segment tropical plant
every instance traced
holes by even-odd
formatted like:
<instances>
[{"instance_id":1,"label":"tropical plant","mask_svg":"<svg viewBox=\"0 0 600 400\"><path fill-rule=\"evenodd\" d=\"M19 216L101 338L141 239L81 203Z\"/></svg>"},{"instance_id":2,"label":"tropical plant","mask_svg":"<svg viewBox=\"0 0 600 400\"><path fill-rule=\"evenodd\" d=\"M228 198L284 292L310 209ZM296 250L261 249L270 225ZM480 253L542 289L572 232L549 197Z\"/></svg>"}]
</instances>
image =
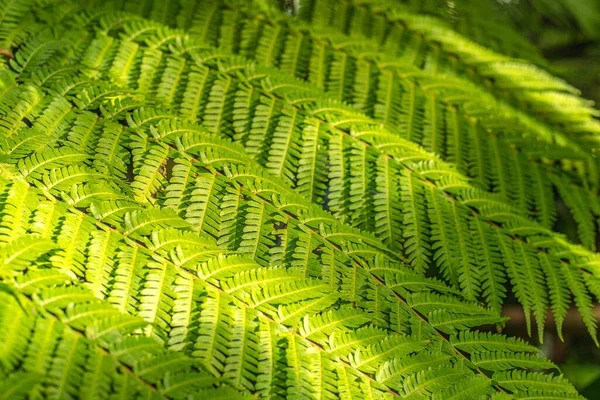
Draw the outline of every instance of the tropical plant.
<instances>
[{"instance_id":1,"label":"tropical plant","mask_svg":"<svg viewBox=\"0 0 600 400\"><path fill-rule=\"evenodd\" d=\"M580 399L576 390L533 344L500 334L506 319L499 313L510 295L522 305L530 334L542 340L549 310L559 333L572 302L597 344L597 325L592 302L600 296L600 259L595 252L600 209L596 111L570 85L542 70L541 56L529 62L511 57L527 48L500 17L489 32L468 22L485 12L465 1L454 3L474 17L454 26L432 2L365 0L284 2L219 0L152 1L0 0L0 40L5 60L0 75L0 342L0 398L289 398ZM577 225L577 236L569 239L557 229L557 196L565 203ZM505 50L495 35L514 36L515 50Z\"/></svg>"}]
</instances>

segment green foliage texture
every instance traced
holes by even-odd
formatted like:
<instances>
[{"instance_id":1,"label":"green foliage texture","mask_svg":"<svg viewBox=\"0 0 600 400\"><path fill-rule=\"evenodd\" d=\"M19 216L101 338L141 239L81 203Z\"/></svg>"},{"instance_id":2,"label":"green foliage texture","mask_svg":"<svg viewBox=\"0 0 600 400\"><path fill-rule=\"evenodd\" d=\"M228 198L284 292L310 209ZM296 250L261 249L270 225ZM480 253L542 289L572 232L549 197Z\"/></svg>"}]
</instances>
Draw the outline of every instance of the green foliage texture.
<instances>
[{"instance_id":1,"label":"green foliage texture","mask_svg":"<svg viewBox=\"0 0 600 400\"><path fill-rule=\"evenodd\" d=\"M506 320L500 313L507 300L521 303L531 336L541 339L550 314L560 335L568 308L575 307L596 343L597 324L593 306L600 295L600 261L595 244L600 214L597 111L570 85L545 71L543 58L514 32L494 4L482 1L438 1L310 0L299 2L215 0L0 0L0 291L0 399L244 399L248 398L333 399L582 399L575 389L534 345L500 334ZM577 225L576 239L557 231L557 204L564 204Z\"/></svg>"}]
</instances>

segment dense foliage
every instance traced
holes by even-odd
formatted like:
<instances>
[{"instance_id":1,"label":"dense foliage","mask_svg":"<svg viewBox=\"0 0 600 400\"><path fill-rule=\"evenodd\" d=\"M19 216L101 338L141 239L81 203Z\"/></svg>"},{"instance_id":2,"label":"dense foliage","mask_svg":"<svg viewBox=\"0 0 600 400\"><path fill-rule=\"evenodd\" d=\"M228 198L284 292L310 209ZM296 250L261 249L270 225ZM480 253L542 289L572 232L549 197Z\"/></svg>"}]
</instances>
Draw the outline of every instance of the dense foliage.
<instances>
[{"instance_id":1,"label":"dense foliage","mask_svg":"<svg viewBox=\"0 0 600 400\"><path fill-rule=\"evenodd\" d=\"M595 110L572 86L539 68L545 62L512 30L492 3L457 1L441 9L436 1L320 0L293 2L197 0L153 1L0 0L0 45L4 59L0 80L0 398L16 398L287 398L534 399L581 398L555 365L524 340L502 336L502 305L512 296L523 306L530 334L541 340L549 311L560 335L569 306L574 305L595 342L598 328L592 304L600 295L600 257L595 253L600 212L598 147L600 127ZM569 238L557 229L558 206L565 204L577 225L577 237Z\"/></svg>"}]
</instances>

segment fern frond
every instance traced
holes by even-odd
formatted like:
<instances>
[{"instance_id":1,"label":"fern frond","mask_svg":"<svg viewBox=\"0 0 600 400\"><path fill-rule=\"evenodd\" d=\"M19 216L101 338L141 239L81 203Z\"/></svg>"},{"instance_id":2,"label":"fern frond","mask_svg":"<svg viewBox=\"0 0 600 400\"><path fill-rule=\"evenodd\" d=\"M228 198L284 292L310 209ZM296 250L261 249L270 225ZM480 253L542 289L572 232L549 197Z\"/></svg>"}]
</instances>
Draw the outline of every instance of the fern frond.
<instances>
[{"instance_id":1,"label":"fern frond","mask_svg":"<svg viewBox=\"0 0 600 400\"><path fill-rule=\"evenodd\" d=\"M48 270L29 271L19 279L17 291L29 288L24 293L30 308L37 309L39 313L26 313L21 309L16 319L30 328L23 337L32 341L29 346L25 343L21 352L15 347L9 357L18 357L21 364L4 371L8 374L8 383L14 377L25 378L27 373L39 378L26 389L18 386L12 387L12 393L25 392L40 395L61 397L74 396L80 391L96 398L109 398L115 395L155 392L169 398L178 398L201 389L209 389L218 381L196 368L191 360L180 354L168 351L155 341L133 333L138 328L147 324L143 321L121 313L109 305L100 303L91 293L76 287L65 286L63 282L70 280L63 275L61 280L40 280ZM181 381L179 389L173 390L164 378L168 376L176 377L187 373L188 381ZM9 311L15 319L14 299L4 295L2 313L4 317ZM166 358L181 360L177 364L169 363L169 369L160 361ZM10 325L3 325L3 334L10 330ZM143 352L139 350L139 344L144 342ZM11 359L2 357L4 363ZM153 372L149 373L150 364Z\"/></svg>"},{"instance_id":2,"label":"fern frond","mask_svg":"<svg viewBox=\"0 0 600 400\"><path fill-rule=\"evenodd\" d=\"M434 18L422 17L376 0L306 4L305 24L280 13L267 2L124 2L99 6L44 0L30 19L55 28L49 35L24 33L0 80L0 123L3 177L0 181L0 293L7 299L1 309L0 391L16 381L38 379L31 396L222 398L251 396L291 398L447 398L578 397L574 387L548 370L557 368L524 341L477 331L506 321L499 314L509 288L524 307L529 331L533 313L541 340L548 308L553 312L559 332L572 296L592 337L598 332L591 304L598 295L598 259L592 252L597 218L597 167L585 136L555 128L559 122L583 123L591 115L566 85L547 74L473 44ZM583 246L574 245L553 229L555 217L554 187L574 215ZM573 116L547 108L549 98L563 104ZM28 388L14 384L14 396L25 396ZM533 108L521 111L509 104L516 100ZM478 66L471 76L462 72L464 66ZM498 81L484 86L482 77L495 77ZM183 26L188 32L169 28L161 23Z\"/></svg>"}]
</instances>

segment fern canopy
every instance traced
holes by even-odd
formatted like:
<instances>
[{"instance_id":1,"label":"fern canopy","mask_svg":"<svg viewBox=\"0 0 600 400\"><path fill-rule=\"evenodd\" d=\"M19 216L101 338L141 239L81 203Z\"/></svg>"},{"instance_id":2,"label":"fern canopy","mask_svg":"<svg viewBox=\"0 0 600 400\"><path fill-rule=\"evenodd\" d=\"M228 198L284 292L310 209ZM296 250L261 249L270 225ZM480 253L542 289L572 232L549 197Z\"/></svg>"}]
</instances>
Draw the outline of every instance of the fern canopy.
<instances>
[{"instance_id":1,"label":"fern canopy","mask_svg":"<svg viewBox=\"0 0 600 400\"><path fill-rule=\"evenodd\" d=\"M542 340L548 312L552 315L560 336L568 308L574 304L593 339L597 342L597 324L592 304L600 298L600 259L597 254L599 164L593 153L600 129L595 110L567 83L551 75L501 18L479 36L466 26L488 9L460 0L470 18L451 26L430 2L366 0L306 1L298 11L270 1L141 1L0 0L0 42L7 54L0 71L0 362L0 398L159 398L180 399L289 398L532 399L581 398L555 365L526 341L500 334L506 320L500 313L510 293L523 307L529 332ZM557 229L557 196L565 203L577 225L577 238L569 239ZM496 40L506 33L504 46Z\"/></svg>"}]
</instances>

